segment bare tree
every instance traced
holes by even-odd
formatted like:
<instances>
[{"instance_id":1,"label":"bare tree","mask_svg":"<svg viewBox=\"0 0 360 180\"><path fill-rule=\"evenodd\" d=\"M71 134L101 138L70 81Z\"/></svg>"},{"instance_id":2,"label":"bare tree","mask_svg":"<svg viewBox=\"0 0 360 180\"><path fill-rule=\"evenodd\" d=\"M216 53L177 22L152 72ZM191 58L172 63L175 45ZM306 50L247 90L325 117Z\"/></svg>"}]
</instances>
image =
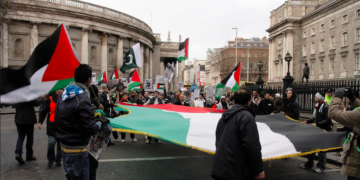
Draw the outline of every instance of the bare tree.
<instances>
[{"instance_id":1,"label":"bare tree","mask_svg":"<svg viewBox=\"0 0 360 180\"><path fill-rule=\"evenodd\" d=\"M235 64L235 58L233 57L221 57L221 59L216 61L215 66L219 73L222 80L224 78L232 72L236 65Z\"/></svg>"}]
</instances>

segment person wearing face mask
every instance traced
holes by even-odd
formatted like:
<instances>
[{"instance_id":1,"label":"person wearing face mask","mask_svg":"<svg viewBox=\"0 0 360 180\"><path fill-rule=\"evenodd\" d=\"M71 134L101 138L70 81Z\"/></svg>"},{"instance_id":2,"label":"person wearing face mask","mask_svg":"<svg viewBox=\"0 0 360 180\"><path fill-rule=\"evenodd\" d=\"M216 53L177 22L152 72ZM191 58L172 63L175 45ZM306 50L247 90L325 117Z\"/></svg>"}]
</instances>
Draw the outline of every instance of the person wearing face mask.
<instances>
[{"instance_id":1,"label":"person wearing face mask","mask_svg":"<svg viewBox=\"0 0 360 180\"><path fill-rule=\"evenodd\" d=\"M222 96L219 103L217 105L217 109L224 109L225 110L230 109L230 107L226 100L225 96Z\"/></svg>"}]
</instances>

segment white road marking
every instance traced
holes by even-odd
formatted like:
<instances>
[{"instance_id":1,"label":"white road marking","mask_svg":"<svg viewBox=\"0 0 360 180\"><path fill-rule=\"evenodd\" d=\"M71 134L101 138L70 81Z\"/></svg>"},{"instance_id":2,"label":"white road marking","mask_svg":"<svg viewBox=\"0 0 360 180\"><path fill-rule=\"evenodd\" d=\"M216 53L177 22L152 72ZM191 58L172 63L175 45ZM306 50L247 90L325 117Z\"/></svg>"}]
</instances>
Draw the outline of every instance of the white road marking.
<instances>
[{"instance_id":1,"label":"white road marking","mask_svg":"<svg viewBox=\"0 0 360 180\"><path fill-rule=\"evenodd\" d=\"M117 159L103 159L98 161L101 162L116 162L133 161L151 161L164 160L181 159L194 158L198 158L211 157L213 156L179 156L177 157L157 157L141 158L133 158Z\"/></svg>"}]
</instances>

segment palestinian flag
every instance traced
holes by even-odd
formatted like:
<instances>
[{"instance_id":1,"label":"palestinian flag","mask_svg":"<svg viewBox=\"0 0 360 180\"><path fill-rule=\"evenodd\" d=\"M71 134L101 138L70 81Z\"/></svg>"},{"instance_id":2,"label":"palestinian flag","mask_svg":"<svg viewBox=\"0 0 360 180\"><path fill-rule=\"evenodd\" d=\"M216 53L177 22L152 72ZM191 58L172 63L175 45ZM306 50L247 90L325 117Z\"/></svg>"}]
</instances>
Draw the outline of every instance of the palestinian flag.
<instances>
[{"instance_id":1,"label":"palestinian flag","mask_svg":"<svg viewBox=\"0 0 360 180\"><path fill-rule=\"evenodd\" d=\"M160 90L164 90L165 84L157 84L157 89Z\"/></svg>"},{"instance_id":2,"label":"palestinian flag","mask_svg":"<svg viewBox=\"0 0 360 180\"><path fill-rule=\"evenodd\" d=\"M133 68L142 67L143 63L142 56L141 57L141 52L140 43L138 43L133 46L132 47L124 56L124 62L120 70L123 73L125 73L126 70Z\"/></svg>"},{"instance_id":3,"label":"palestinian flag","mask_svg":"<svg viewBox=\"0 0 360 180\"><path fill-rule=\"evenodd\" d=\"M31 101L41 96L66 87L71 81L74 81L74 71L79 65L79 59L72 45L69 35L65 26L62 25L56 29L55 32L42 42L35 48L28 61L21 69L17 70L6 68L0 69L0 83L1 87L0 102L4 104L12 104Z\"/></svg>"},{"instance_id":4,"label":"palestinian flag","mask_svg":"<svg viewBox=\"0 0 360 180\"><path fill-rule=\"evenodd\" d=\"M106 72L105 70L102 74L101 73L97 81L99 83L97 84L103 83L107 83L107 79Z\"/></svg>"},{"instance_id":5,"label":"palestinian flag","mask_svg":"<svg viewBox=\"0 0 360 180\"><path fill-rule=\"evenodd\" d=\"M114 80L120 79L119 78L117 69L115 66L115 69L111 79Z\"/></svg>"},{"instance_id":6,"label":"palestinian flag","mask_svg":"<svg viewBox=\"0 0 360 180\"><path fill-rule=\"evenodd\" d=\"M110 124L115 131L133 133L155 137L176 144L206 152L211 154L215 154L215 133L218 122L222 115L223 110L203 108L196 108L169 104L163 105L149 105L145 107L140 105L131 105L122 103L120 108L129 112L128 115L111 119ZM262 148L262 154L263 160L279 159L310 154L315 152L335 150L340 149L346 137L346 132L326 132L315 126L300 123L300 121L292 120L280 113L275 115L260 116L256 116L256 122Z\"/></svg>"},{"instance_id":7,"label":"palestinian flag","mask_svg":"<svg viewBox=\"0 0 360 180\"><path fill-rule=\"evenodd\" d=\"M140 78L137 70L135 70L132 77L131 77L130 81L128 85L128 90L129 92L133 90L134 91L142 90L141 89L142 87Z\"/></svg>"},{"instance_id":8,"label":"palestinian flag","mask_svg":"<svg viewBox=\"0 0 360 180\"><path fill-rule=\"evenodd\" d=\"M230 74L221 81L221 84L227 87L231 88L232 92L235 92L240 86L239 87L240 82L241 66L241 61L234 69L231 74Z\"/></svg>"},{"instance_id":9,"label":"palestinian flag","mask_svg":"<svg viewBox=\"0 0 360 180\"><path fill-rule=\"evenodd\" d=\"M217 83L215 94L215 99L220 99L223 95L224 97L227 90L227 87L224 85L220 83L218 85Z\"/></svg>"},{"instance_id":10,"label":"palestinian flag","mask_svg":"<svg viewBox=\"0 0 360 180\"><path fill-rule=\"evenodd\" d=\"M187 38L184 42L180 43L178 53L178 57L176 59L180 61L184 61L188 59L189 55L188 57L189 52L188 48L189 44L189 39Z\"/></svg>"}]
</instances>

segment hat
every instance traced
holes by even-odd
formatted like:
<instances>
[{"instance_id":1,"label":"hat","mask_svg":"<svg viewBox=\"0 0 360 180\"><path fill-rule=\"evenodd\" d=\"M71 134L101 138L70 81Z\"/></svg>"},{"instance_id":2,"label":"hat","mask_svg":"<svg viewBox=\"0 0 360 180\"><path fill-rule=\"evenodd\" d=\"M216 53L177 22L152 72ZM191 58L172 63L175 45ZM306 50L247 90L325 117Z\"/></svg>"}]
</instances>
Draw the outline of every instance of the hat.
<instances>
[{"instance_id":1,"label":"hat","mask_svg":"<svg viewBox=\"0 0 360 180\"><path fill-rule=\"evenodd\" d=\"M277 93L276 92L275 97L280 97L280 95L281 94Z\"/></svg>"},{"instance_id":2,"label":"hat","mask_svg":"<svg viewBox=\"0 0 360 180\"><path fill-rule=\"evenodd\" d=\"M159 91L155 90L154 93L158 93L159 95Z\"/></svg>"},{"instance_id":3,"label":"hat","mask_svg":"<svg viewBox=\"0 0 360 180\"><path fill-rule=\"evenodd\" d=\"M104 117L105 117L105 113L100 109L99 109L95 111L94 116L96 120L98 120Z\"/></svg>"},{"instance_id":4,"label":"hat","mask_svg":"<svg viewBox=\"0 0 360 180\"><path fill-rule=\"evenodd\" d=\"M334 90L330 88L326 89L325 88L325 93L332 93Z\"/></svg>"},{"instance_id":5,"label":"hat","mask_svg":"<svg viewBox=\"0 0 360 180\"><path fill-rule=\"evenodd\" d=\"M108 88L107 84L102 84L101 87L102 89L107 88Z\"/></svg>"}]
</instances>

